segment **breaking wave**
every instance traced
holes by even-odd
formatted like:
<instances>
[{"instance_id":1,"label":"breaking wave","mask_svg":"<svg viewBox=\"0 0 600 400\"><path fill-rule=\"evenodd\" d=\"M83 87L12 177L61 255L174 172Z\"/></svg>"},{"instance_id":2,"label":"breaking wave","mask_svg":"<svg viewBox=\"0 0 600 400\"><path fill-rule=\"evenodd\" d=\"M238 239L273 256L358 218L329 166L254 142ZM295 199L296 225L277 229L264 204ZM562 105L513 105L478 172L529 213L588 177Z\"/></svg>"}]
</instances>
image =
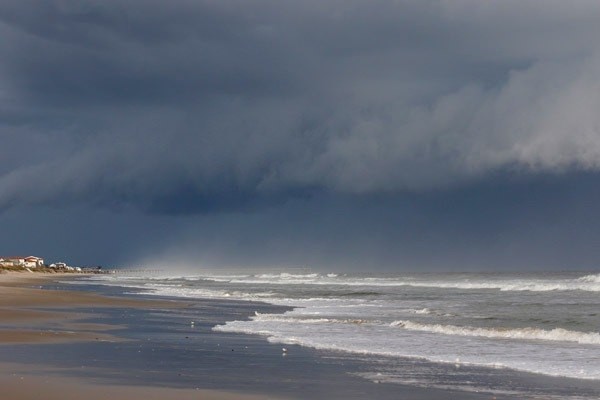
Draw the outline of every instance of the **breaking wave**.
<instances>
[{"instance_id":1,"label":"breaking wave","mask_svg":"<svg viewBox=\"0 0 600 400\"><path fill-rule=\"evenodd\" d=\"M311 324L326 323L349 324L361 324L374 323L378 321L376 321L361 319L356 319L348 318L350 319L328 318L304 318L290 317L280 314L262 314L255 311L255 315L250 317L251 320L256 321L262 321L277 322L288 323Z\"/></svg>"},{"instance_id":2,"label":"breaking wave","mask_svg":"<svg viewBox=\"0 0 600 400\"><path fill-rule=\"evenodd\" d=\"M567 291L576 290L597 292L600 291L600 281L588 280L582 280L581 278L573 280L553 281L509 281L487 282L483 281L463 282L445 282L441 281L435 282L414 282L406 283L407 286L435 288L456 289L468 290L473 289L494 289L502 291L530 291L535 292L558 291ZM591 275L588 277L595 277Z\"/></svg>"},{"instance_id":3,"label":"breaking wave","mask_svg":"<svg viewBox=\"0 0 600 400\"><path fill-rule=\"evenodd\" d=\"M593 332L584 332L572 331L560 328L556 328L551 330L546 330L534 328L504 329L490 328L464 327L452 325L428 324L424 324L403 320L391 322L390 326L394 327L398 327L409 330L451 335L469 336L493 338L539 340L558 341L575 342L581 344L600 344L600 334Z\"/></svg>"},{"instance_id":4,"label":"breaking wave","mask_svg":"<svg viewBox=\"0 0 600 400\"><path fill-rule=\"evenodd\" d=\"M525 277L518 279L508 279L480 276L476 278L464 279L459 279L452 277L443 280L439 279L426 279L422 276L374 277L365 277L342 275L332 273L326 274L313 273L303 274L281 273L277 274L237 275L211 275L201 276L200 279L207 281L226 283L245 284L288 285L315 285L377 287L399 287L403 286L467 290L530 291L534 292L557 291L569 291L576 290L596 292L600 291L600 274L593 274L575 278L553 278L537 279L533 277Z\"/></svg>"},{"instance_id":5,"label":"breaking wave","mask_svg":"<svg viewBox=\"0 0 600 400\"><path fill-rule=\"evenodd\" d=\"M593 275L588 275L578 278L577 280L581 282L600 283L600 274L591 274Z\"/></svg>"}]
</instances>

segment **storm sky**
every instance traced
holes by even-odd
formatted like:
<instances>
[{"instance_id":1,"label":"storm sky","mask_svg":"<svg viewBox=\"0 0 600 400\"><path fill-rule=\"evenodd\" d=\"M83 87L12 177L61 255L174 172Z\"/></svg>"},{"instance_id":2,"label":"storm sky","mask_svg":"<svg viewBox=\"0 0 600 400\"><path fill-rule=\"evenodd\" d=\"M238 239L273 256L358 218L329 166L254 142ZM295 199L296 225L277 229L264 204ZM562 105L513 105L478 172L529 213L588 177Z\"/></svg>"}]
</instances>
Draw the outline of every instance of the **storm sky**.
<instances>
[{"instance_id":1,"label":"storm sky","mask_svg":"<svg viewBox=\"0 0 600 400\"><path fill-rule=\"evenodd\" d=\"M0 254L33 254L80 265L184 265L201 268L236 267L311 267L319 270L432 270L597 269L600 259L600 3L596 1L417 1L153 0L53 1L5 0L0 3Z\"/></svg>"}]
</instances>

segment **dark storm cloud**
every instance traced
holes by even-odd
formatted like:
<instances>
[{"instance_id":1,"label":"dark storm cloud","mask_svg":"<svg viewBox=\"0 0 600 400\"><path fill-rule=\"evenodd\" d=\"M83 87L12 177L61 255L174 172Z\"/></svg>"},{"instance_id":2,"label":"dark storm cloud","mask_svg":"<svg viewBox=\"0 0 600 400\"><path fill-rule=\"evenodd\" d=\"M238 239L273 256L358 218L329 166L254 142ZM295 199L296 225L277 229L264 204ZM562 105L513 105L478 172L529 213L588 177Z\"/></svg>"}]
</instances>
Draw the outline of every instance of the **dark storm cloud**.
<instances>
[{"instance_id":1,"label":"dark storm cloud","mask_svg":"<svg viewBox=\"0 0 600 400\"><path fill-rule=\"evenodd\" d=\"M596 171L600 166L600 61L597 40L600 35L600 4L592 2L373 1L260 1L242 2L220 1L3 1L0 8L0 126L3 154L0 164L0 209L20 204L88 204L119 208L133 206L153 213L192 213L242 209L317 192L369 195L402 193L452 187L463 182L478 182L499 171L551 173L573 170Z\"/></svg>"}]
</instances>

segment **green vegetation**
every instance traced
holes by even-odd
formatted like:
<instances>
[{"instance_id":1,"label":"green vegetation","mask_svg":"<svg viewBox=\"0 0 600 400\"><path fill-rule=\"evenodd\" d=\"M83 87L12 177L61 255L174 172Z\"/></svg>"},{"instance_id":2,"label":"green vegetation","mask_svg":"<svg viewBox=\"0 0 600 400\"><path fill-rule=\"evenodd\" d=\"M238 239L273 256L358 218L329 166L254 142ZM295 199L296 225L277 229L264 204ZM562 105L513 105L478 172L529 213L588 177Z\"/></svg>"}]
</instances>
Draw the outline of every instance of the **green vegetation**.
<instances>
[{"instance_id":1,"label":"green vegetation","mask_svg":"<svg viewBox=\"0 0 600 400\"><path fill-rule=\"evenodd\" d=\"M42 267L29 268L30 271L34 273L77 273L77 271L62 270L58 270L44 266L40 266ZM28 272L26 268L22 266L18 266L0 265L0 273L7 271L24 272Z\"/></svg>"}]
</instances>

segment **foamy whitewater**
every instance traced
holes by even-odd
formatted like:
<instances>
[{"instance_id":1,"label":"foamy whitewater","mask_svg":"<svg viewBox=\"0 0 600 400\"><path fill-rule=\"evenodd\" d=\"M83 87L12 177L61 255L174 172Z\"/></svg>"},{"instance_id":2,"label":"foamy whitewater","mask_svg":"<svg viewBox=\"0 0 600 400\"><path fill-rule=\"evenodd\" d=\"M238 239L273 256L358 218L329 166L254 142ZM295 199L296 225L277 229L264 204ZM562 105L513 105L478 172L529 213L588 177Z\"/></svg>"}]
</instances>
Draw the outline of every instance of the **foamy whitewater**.
<instances>
[{"instance_id":1,"label":"foamy whitewater","mask_svg":"<svg viewBox=\"0 0 600 400\"><path fill-rule=\"evenodd\" d=\"M116 275L91 277L94 282L144 289L144 293L177 297L252 300L293 307L291 311L280 314L255 313L249 320L231 321L213 328L217 331L263 335L273 342L363 354L427 360L434 362L511 369L548 375L600 381L600 273L531 274L420 274L395 276L309 273L227 274L207 274L179 277L144 278Z\"/></svg>"}]
</instances>

